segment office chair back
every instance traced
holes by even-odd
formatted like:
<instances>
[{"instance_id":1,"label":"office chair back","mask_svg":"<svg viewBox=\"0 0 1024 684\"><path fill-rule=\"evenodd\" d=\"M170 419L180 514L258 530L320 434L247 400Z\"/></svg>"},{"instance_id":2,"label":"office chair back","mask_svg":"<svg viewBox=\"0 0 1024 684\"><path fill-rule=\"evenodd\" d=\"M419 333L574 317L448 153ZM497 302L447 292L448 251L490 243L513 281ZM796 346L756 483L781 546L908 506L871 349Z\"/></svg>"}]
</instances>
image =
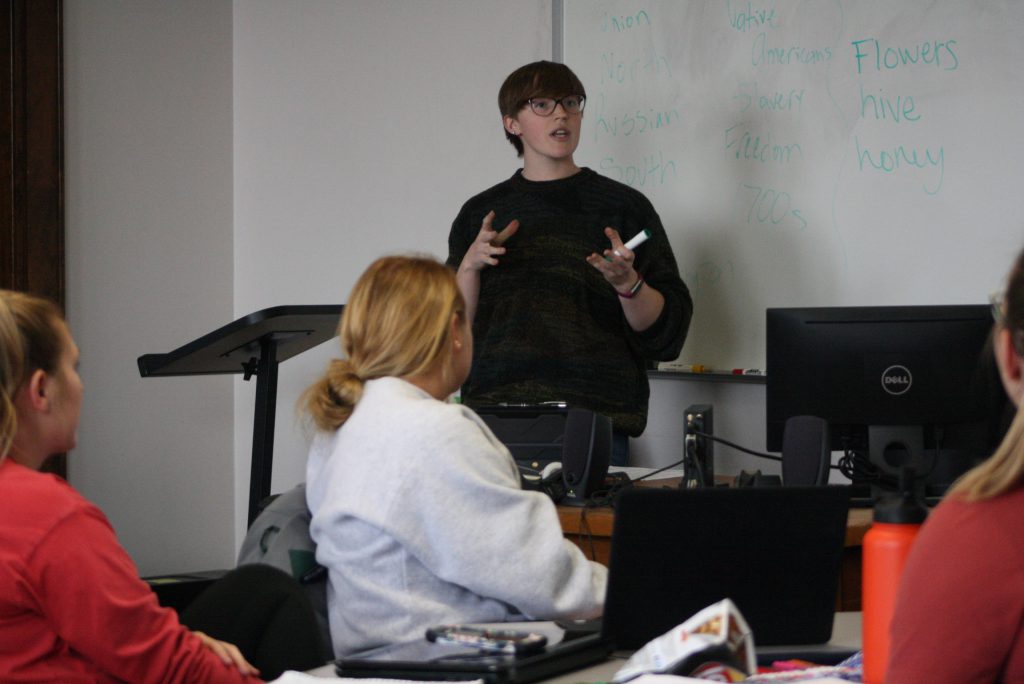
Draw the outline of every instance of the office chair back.
<instances>
[{"instance_id":1,"label":"office chair back","mask_svg":"<svg viewBox=\"0 0 1024 684\"><path fill-rule=\"evenodd\" d=\"M305 499L306 486L302 483L282 493L269 498L247 532L240 549L237 566L258 563L272 566L288 574L300 583L314 609L323 640L330 643L326 593L327 579L327 570L317 563L315 557L316 546L309 534L311 518Z\"/></svg>"}]
</instances>

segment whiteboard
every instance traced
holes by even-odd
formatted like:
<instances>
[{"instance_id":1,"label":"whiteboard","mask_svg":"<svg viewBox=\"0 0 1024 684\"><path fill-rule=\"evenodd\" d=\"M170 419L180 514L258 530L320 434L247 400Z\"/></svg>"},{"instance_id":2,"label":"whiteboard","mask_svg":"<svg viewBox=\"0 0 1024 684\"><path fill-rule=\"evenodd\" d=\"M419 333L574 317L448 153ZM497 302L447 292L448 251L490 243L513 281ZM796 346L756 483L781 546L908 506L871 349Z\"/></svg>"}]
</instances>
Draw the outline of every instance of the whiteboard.
<instances>
[{"instance_id":1,"label":"whiteboard","mask_svg":"<svg viewBox=\"0 0 1024 684\"><path fill-rule=\"evenodd\" d=\"M577 162L642 190L658 209L696 306L692 327L680 360L716 368L763 367L766 307L978 303L999 286L1022 242L1019 200L1024 193L1024 3L1014 1L740 0L618 2L564 1L563 59L583 80L588 96Z\"/></svg>"}]
</instances>

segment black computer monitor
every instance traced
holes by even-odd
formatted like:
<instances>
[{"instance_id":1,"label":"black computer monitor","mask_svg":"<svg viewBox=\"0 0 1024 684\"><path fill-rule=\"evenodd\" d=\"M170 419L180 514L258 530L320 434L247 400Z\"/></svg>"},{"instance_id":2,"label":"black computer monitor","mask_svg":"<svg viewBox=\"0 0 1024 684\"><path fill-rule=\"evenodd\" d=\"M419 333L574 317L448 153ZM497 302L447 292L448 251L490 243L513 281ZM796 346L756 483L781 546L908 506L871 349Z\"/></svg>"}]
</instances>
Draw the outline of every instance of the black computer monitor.
<instances>
[{"instance_id":1,"label":"black computer monitor","mask_svg":"<svg viewBox=\"0 0 1024 684\"><path fill-rule=\"evenodd\" d=\"M767 449L781 452L786 419L798 415L815 415L829 423L832 450L850 452L868 460L875 489L895 489L902 467L912 466L919 479L918 489L928 495L940 495L959 475L988 456L1002 437L1006 400L998 376L989 340L993 324L988 305L778 308L767 309L767 390L766 395Z\"/></svg>"}]
</instances>

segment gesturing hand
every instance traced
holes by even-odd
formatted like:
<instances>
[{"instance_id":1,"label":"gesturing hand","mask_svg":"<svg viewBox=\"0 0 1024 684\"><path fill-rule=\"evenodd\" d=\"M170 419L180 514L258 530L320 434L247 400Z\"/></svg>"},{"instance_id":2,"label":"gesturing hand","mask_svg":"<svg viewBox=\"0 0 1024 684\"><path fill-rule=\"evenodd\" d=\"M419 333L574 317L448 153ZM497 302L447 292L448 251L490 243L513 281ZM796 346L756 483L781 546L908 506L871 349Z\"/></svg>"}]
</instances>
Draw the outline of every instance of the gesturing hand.
<instances>
[{"instance_id":1,"label":"gesturing hand","mask_svg":"<svg viewBox=\"0 0 1024 684\"><path fill-rule=\"evenodd\" d=\"M494 266L498 264L497 256L505 254L507 249L503 247L504 242L518 230L519 224L518 220L511 220L501 232L495 231L492 226L495 215L495 211L490 211L484 218L478 235L467 251L460 265L460 269L481 270L487 266Z\"/></svg>"},{"instance_id":2,"label":"gesturing hand","mask_svg":"<svg viewBox=\"0 0 1024 684\"><path fill-rule=\"evenodd\" d=\"M635 284L639 276L632 266L635 258L634 252L625 247L617 231L610 227L606 227L604 232L611 242L611 248L604 250L603 256L594 252L586 258L587 262L597 269L610 284L618 291L626 291Z\"/></svg>"}]
</instances>

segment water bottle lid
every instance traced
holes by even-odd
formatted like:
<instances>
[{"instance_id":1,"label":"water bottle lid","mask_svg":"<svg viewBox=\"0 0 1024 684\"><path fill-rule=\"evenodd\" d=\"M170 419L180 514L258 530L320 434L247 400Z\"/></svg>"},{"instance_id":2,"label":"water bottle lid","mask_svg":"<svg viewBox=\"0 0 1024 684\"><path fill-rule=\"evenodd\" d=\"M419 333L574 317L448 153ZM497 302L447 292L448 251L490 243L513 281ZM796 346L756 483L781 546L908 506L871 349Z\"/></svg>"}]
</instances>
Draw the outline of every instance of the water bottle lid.
<instances>
[{"instance_id":1,"label":"water bottle lid","mask_svg":"<svg viewBox=\"0 0 1024 684\"><path fill-rule=\"evenodd\" d=\"M885 496L874 505L873 520L880 523L909 524L922 524L928 515L928 510L914 494L915 473L913 467L905 466L900 470L899 487L899 493Z\"/></svg>"},{"instance_id":2,"label":"water bottle lid","mask_svg":"<svg viewBox=\"0 0 1024 684\"><path fill-rule=\"evenodd\" d=\"M928 516L928 510L909 491L899 494L883 496L875 505L873 515L873 520L880 523L903 524L922 524Z\"/></svg>"}]
</instances>

